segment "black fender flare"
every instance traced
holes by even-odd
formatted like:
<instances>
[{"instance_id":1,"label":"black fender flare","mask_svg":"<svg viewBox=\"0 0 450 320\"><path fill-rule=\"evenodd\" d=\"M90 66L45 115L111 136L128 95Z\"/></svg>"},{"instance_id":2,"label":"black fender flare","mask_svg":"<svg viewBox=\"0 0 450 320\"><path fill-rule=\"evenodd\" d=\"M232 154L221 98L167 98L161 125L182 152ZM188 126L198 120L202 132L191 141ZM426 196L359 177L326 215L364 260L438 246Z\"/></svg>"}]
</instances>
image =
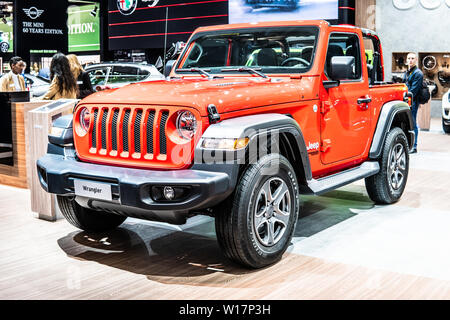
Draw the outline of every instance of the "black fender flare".
<instances>
[{"instance_id":1,"label":"black fender flare","mask_svg":"<svg viewBox=\"0 0 450 320\"><path fill-rule=\"evenodd\" d=\"M369 153L369 159L378 159L381 155L381 154L385 139L392 126L401 123L405 124L401 128L403 129L408 140L410 149L412 148L415 138L413 120L410 107L407 103L399 100L396 100L385 103L382 107L372 141Z\"/></svg>"},{"instance_id":2,"label":"black fender flare","mask_svg":"<svg viewBox=\"0 0 450 320\"><path fill-rule=\"evenodd\" d=\"M289 149L297 153L292 156L301 160L301 167L298 167L298 163L292 163L295 170L307 181L312 179L312 173L308 154L301 128L295 120L288 115L273 113L238 117L224 120L218 123L210 125L203 134L195 149L193 169L199 170L228 172L231 177L233 189L237 182L239 165L246 161L241 157L248 153L238 153L234 150L234 155L225 159L232 159L232 162L220 163L205 163L205 152L213 152L217 150L206 149L202 147L204 139L250 138L245 151L258 149L258 138L267 132L276 133L278 137L283 137L284 141L290 144ZM221 149L220 152L230 155L230 153L224 152ZM290 139L284 139L288 134Z\"/></svg>"}]
</instances>

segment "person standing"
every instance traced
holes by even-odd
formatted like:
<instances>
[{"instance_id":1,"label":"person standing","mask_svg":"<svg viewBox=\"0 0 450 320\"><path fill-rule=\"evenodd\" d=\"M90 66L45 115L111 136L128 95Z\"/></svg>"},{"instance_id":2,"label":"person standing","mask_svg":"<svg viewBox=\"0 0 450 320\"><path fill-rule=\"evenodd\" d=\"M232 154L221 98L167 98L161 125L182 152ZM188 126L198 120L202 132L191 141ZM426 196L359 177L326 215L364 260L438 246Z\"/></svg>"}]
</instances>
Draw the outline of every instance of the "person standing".
<instances>
[{"instance_id":1,"label":"person standing","mask_svg":"<svg viewBox=\"0 0 450 320\"><path fill-rule=\"evenodd\" d=\"M77 98L82 99L95 92L92 85L89 75L82 67L76 55L74 54L68 54L67 57L69 61L71 70L73 74L75 79L77 80L78 90Z\"/></svg>"},{"instance_id":2,"label":"person standing","mask_svg":"<svg viewBox=\"0 0 450 320\"><path fill-rule=\"evenodd\" d=\"M413 119L415 136L415 140L413 148L411 153L417 153L418 130L417 123L417 116L419 105L418 97L419 93L422 88L423 79L423 75L422 71L418 68L417 63L417 55L411 52L407 56L407 63L408 69L405 73L403 78L404 82L407 86L409 91L413 94L413 97L411 109Z\"/></svg>"},{"instance_id":3,"label":"person standing","mask_svg":"<svg viewBox=\"0 0 450 320\"><path fill-rule=\"evenodd\" d=\"M64 98L67 99L76 99L77 95L77 85L76 80L71 72L70 65L69 61L65 55L61 53L56 53L52 58L50 66L50 79L52 80L49 88L47 92L41 99L44 100L56 100Z\"/></svg>"},{"instance_id":4,"label":"person standing","mask_svg":"<svg viewBox=\"0 0 450 320\"><path fill-rule=\"evenodd\" d=\"M16 56L10 59L9 63L11 70L10 72L2 76L0 80L0 91L4 92L25 91L26 89L24 78L21 75L25 68L25 64L21 57Z\"/></svg>"}]
</instances>

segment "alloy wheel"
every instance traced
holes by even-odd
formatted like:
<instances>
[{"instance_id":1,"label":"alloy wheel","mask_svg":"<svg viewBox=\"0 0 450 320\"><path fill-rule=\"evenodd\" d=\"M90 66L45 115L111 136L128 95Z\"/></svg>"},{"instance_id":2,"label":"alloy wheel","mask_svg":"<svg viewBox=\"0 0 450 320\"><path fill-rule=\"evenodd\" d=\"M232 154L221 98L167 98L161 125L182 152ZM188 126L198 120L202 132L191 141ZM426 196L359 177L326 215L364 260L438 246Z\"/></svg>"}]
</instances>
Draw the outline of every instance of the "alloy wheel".
<instances>
[{"instance_id":1,"label":"alloy wheel","mask_svg":"<svg viewBox=\"0 0 450 320\"><path fill-rule=\"evenodd\" d=\"M254 211L254 229L255 229L258 241L263 245L269 247L276 245L282 238L288 226L291 213L291 196L287 184L281 179L277 177L268 180L264 183L258 194Z\"/></svg>"},{"instance_id":2,"label":"alloy wheel","mask_svg":"<svg viewBox=\"0 0 450 320\"><path fill-rule=\"evenodd\" d=\"M406 153L404 148L401 143L397 143L391 150L389 155L388 166L388 178L390 186L394 190L398 190L402 185L405 177L406 171Z\"/></svg>"}]
</instances>

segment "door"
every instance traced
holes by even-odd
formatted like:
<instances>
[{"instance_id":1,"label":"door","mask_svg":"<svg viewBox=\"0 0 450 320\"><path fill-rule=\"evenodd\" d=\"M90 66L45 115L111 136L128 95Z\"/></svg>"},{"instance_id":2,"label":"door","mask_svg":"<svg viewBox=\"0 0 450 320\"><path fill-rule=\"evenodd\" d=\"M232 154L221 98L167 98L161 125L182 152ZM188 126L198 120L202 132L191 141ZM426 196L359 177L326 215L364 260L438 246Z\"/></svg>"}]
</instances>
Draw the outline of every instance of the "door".
<instances>
[{"instance_id":1,"label":"door","mask_svg":"<svg viewBox=\"0 0 450 320\"><path fill-rule=\"evenodd\" d=\"M370 118L371 110L369 101L371 97L366 96L369 91L368 82L363 75L362 68L361 47L358 35L353 33L332 33L330 36L325 67L325 76L329 78L331 59L334 56L351 56L355 57L353 77L341 81L339 86L327 89L322 97L321 116L321 159L322 163L327 164L337 163L347 160L354 160L363 154L369 142L370 126Z\"/></svg>"}]
</instances>

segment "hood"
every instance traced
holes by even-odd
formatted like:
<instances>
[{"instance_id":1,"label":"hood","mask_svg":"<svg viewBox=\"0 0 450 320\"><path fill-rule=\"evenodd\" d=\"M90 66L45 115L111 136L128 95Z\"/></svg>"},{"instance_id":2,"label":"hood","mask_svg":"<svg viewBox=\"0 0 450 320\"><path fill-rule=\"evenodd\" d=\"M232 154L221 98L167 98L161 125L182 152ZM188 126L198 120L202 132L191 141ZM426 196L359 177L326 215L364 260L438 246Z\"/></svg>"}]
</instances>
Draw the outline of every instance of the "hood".
<instances>
[{"instance_id":1,"label":"hood","mask_svg":"<svg viewBox=\"0 0 450 320\"><path fill-rule=\"evenodd\" d=\"M183 106L196 108L202 116L207 116L207 107L210 103L215 105L219 113L225 113L241 109L295 102L302 100L314 99L313 93L314 77L303 77L299 79L291 79L287 77L270 78L250 77L225 77L227 78L209 80L205 78L178 79L144 82L132 84L119 88L95 93L82 100L81 104L87 103L98 104L114 104Z\"/></svg>"}]
</instances>

